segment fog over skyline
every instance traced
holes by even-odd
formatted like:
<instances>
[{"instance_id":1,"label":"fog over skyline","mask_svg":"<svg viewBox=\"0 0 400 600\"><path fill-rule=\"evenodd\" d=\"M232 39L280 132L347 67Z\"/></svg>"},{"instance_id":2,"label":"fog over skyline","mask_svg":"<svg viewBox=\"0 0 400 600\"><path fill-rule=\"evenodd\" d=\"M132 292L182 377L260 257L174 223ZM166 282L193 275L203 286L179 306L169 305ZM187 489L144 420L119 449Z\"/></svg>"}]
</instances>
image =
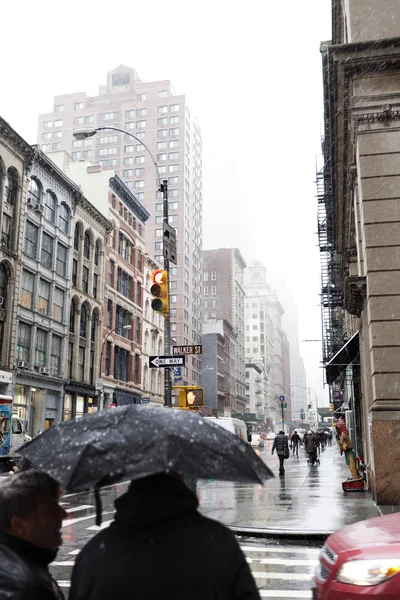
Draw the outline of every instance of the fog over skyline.
<instances>
[{"instance_id":1,"label":"fog over skyline","mask_svg":"<svg viewBox=\"0 0 400 600\"><path fill-rule=\"evenodd\" d=\"M300 340L321 339L320 282L319 250L317 245L316 156L321 152L322 110L322 73L319 43L330 38L330 0L314 0L265 3L255 0L245 3L228 1L193 3L177 0L167 3L155 0L140 4L116 0L106 9L91 0L84 2L70 1L59 14L49 0L38 0L35 4L25 1L3 5L4 23L18 23L18 39L13 28L3 28L0 44L4 60L0 114L30 143L36 143L38 114L52 110L53 95L83 91L95 96L109 71L121 63L135 68L144 81L171 80L177 93L186 94L191 112L196 115L202 131L203 145L203 248L238 247L246 261L261 260L270 274L272 283L282 279L298 309ZM300 350L305 362L309 384L327 404L327 388L322 391L321 343L300 342Z\"/></svg>"}]
</instances>

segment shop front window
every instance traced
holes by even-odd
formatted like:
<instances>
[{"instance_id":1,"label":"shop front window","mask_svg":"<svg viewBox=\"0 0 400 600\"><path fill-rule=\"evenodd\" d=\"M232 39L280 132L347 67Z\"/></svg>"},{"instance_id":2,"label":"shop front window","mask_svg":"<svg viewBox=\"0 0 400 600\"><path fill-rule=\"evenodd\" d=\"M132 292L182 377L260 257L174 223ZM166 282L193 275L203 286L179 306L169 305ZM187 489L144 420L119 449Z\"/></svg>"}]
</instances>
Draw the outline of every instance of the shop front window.
<instances>
[{"instance_id":1,"label":"shop front window","mask_svg":"<svg viewBox=\"0 0 400 600\"><path fill-rule=\"evenodd\" d=\"M13 414L18 417L22 419L26 420L27 416L27 387L20 385L15 385L14 391Z\"/></svg>"},{"instance_id":2,"label":"shop front window","mask_svg":"<svg viewBox=\"0 0 400 600\"><path fill-rule=\"evenodd\" d=\"M75 413L76 418L79 418L83 416L84 414L84 397L82 396L77 396L76 401L76 415Z\"/></svg>"},{"instance_id":3,"label":"shop front window","mask_svg":"<svg viewBox=\"0 0 400 600\"><path fill-rule=\"evenodd\" d=\"M65 394L64 399L63 417L63 421L70 420L72 417L72 396L69 394Z\"/></svg>"}]
</instances>

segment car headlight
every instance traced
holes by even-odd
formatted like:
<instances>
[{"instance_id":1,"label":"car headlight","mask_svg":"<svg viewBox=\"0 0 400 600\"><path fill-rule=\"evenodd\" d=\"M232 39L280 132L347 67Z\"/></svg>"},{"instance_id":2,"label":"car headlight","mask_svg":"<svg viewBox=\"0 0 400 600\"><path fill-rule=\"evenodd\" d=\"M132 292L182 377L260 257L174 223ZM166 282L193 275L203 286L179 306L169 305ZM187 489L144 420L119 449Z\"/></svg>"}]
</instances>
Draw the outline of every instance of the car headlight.
<instances>
[{"instance_id":1,"label":"car headlight","mask_svg":"<svg viewBox=\"0 0 400 600\"><path fill-rule=\"evenodd\" d=\"M336 580L343 583L361 586L371 586L379 584L385 581L396 574L400 573L400 558L395 558L391 559L356 560L344 563L339 570L336 576Z\"/></svg>"}]
</instances>

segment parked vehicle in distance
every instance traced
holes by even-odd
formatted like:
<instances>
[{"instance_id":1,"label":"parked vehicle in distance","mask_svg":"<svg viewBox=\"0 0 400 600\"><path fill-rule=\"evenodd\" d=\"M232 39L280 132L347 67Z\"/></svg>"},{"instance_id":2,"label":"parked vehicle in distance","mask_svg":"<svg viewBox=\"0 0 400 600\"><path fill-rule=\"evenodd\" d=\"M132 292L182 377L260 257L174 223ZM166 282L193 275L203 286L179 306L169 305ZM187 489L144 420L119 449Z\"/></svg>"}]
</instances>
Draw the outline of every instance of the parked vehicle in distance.
<instances>
[{"instance_id":1,"label":"parked vehicle in distance","mask_svg":"<svg viewBox=\"0 0 400 600\"><path fill-rule=\"evenodd\" d=\"M274 432L268 432L267 435L267 440L274 440L276 435Z\"/></svg>"},{"instance_id":2,"label":"parked vehicle in distance","mask_svg":"<svg viewBox=\"0 0 400 600\"><path fill-rule=\"evenodd\" d=\"M248 441L247 427L244 421L238 419L225 417L206 417L204 418L213 422L234 434L245 441Z\"/></svg>"},{"instance_id":3,"label":"parked vehicle in distance","mask_svg":"<svg viewBox=\"0 0 400 600\"><path fill-rule=\"evenodd\" d=\"M253 433L252 435L251 446L259 448L263 448L264 446L264 441L260 435L259 434L255 434Z\"/></svg>"},{"instance_id":4,"label":"parked vehicle in distance","mask_svg":"<svg viewBox=\"0 0 400 600\"><path fill-rule=\"evenodd\" d=\"M320 555L320 562L318 566L313 584L313 600L332 600L342 598L349 600L355 600L366 596L388 600L400 597L400 513L395 513L385 516L361 521L340 529L328 537Z\"/></svg>"}]
</instances>

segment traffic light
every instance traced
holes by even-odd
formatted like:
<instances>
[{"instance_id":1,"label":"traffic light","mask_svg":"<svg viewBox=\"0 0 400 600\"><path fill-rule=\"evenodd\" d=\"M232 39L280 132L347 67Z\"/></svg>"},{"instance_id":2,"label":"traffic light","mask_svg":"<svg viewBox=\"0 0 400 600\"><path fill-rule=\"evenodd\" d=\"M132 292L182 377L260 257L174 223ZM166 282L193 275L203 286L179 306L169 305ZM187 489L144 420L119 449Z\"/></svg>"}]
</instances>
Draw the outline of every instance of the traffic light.
<instances>
[{"instance_id":1,"label":"traffic light","mask_svg":"<svg viewBox=\"0 0 400 600\"><path fill-rule=\"evenodd\" d=\"M329 412L334 412L334 405L335 404L331 403L329 405Z\"/></svg>"},{"instance_id":2,"label":"traffic light","mask_svg":"<svg viewBox=\"0 0 400 600\"><path fill-rule=\"evenodd\" d=\"M195 408L200 407L204 405L204 391L201 387L196 389L187 389L185 392L185 402L187 408Z\"/></svg>"},{"instance_id":3,"label":"traffic light","mask_svg":"<svg viewBox=\"0 0 400 600\"><path fill-rule=\"evenodd\" d=\"M308 411L311 412L312 406L312 404L308 404Z\"/></svg>"},{"instance_id":4,"label":"traffic light","mask_svg":"<svg viewBox=\"0 0 400 600\"><path fill-rule=\"evenodd\" d=\"M152 272L151 277L153 284L150 289L150 293L155 297L152 301L151 305L154 310L163 314L164 315L169 312L169 305L168 282L168 275L166 271L158 269Z\"/></svg>"}]
</instances>

